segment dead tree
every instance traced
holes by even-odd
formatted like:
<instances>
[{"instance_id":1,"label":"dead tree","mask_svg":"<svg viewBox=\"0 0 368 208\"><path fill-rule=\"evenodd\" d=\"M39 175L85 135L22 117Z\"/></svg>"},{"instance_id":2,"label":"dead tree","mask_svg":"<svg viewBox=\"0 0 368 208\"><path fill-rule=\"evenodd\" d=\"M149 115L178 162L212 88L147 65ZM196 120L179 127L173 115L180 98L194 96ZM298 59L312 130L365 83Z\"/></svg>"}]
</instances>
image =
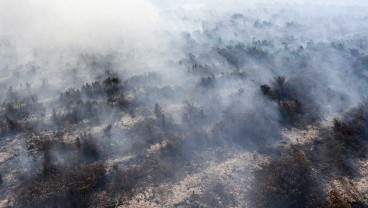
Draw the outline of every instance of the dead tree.
<instances>
[{"instance_id":1,"label":"dead tree","mask_svg":"<svg viewBox=\"0 0 368 208\"><path fill-rule=\"evenodd\" d=\"M79 137L77 137L75 143L77 147L77 148L79 151L81 147L81 143Z\"/></svg>"},{"instance_id":2,"label":"dead tree","mask_svg":"<svg viewBox=\"0 0 368 208\"><path fill-rule=\"evenodd\" d=\"M112 125L111 124L107 124L109 125L104 129L104 133L105 137L107 137L108 138L109 148L111 148L111 133Z\"/></svg>"}]
</instances>

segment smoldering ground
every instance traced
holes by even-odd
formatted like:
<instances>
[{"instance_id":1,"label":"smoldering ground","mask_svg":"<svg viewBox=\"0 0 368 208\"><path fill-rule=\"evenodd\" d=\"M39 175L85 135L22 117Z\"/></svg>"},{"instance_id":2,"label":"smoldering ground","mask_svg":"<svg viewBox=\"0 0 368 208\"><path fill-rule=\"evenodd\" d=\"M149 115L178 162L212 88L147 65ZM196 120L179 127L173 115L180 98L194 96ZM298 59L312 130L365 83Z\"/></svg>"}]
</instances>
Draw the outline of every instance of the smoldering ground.
<instances>
[{"instance_id":1,"label":"smoldering ground","mask_svg":"<svg viewBox=\"0 0 368 208\"><path fill-rule=\"evenodd\" d=\"M332 119L366 106L360 104L367 93L367 4L362 1L334 1L322 3L299 1L248 1L232 1L228 3L217 1L103 1L11 1L3 0L0 7L1 61L0 65L1 105L0 133L3 152L0 156L2 181L1 192L2 205L18 207L113 207L121 206L142 207L243 207L247 205L257 207L319 207L339 203L348 206L367 203L363 199L352 201L330 185L336 177L354 176L359 181L360 165L347 165L347 160L357 164L366 162L363 155L349 155L351 149L345 139L360 142L354 148L362 148L367 145L360 133L366 131L365 113L352 113L354 119L335 120L335 128L329 128ZM295 131L309 131L311 127L319 130L321 137L307 140L305 134L296 144L286 139ZM321 168L326 160L331 161L330 172ZM346 157L338 159L332 155L338 152ZM340 149L331 150L335 143Z\"/></svg>"}]
</instances>

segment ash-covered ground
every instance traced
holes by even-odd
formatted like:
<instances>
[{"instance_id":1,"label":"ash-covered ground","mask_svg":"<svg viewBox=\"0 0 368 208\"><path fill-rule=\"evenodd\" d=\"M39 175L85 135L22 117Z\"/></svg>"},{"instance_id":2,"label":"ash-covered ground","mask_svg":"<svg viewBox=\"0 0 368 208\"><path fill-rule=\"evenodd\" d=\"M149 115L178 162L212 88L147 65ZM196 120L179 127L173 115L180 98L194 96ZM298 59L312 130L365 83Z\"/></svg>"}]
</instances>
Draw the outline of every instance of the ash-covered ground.
<instances>
[{"instance_id":1,"label":"ash-covered ground","mask_svg":"<svg viewBox=\"0 0 368 208\"><path fill-rule=\"evenodd\" d=\"M178 0L174 2L161 0L47 1L0 0L0 207L38 208L121 207L199 207L302 208L306 207L353 208L368 208L368 2L358 0L350 1L263 1Z\"/></svg>"}]
</instances>

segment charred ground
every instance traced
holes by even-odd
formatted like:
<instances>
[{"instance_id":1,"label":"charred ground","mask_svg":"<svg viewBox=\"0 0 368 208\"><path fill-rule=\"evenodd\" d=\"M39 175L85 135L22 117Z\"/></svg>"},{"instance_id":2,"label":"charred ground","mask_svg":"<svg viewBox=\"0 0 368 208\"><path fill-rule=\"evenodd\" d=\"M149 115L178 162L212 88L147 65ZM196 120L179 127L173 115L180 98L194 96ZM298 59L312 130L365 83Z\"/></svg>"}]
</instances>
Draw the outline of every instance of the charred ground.
<instances>
[{"instance_id":1,"label":"charred ground","mask_svg":"<svg viewBox=\"0 0 368 208\"><path fill-rule=\"evenodd\" d=\"M325 32L330 35L323 38L315 35L308 22L301 19L291 11L280 12L261 10L264 17L260 19L258 12L228 14L221 18L203 23L201 30L169 33L173 49L157 56L144 54L138 49L127 52L118 48L104 52L54 51L33 49L28 62L19 62L23 56L11 51L16 47L9 42L1 45L5 62L1 65L4 76L0 78L1 92L0 121L0 205L6 207L265 207L317 207L344 208L367 207L368 181L367 141L368 135L367 67L368 39L359 35L342 38L331 35L328 27ZM364 17L354 16L358 28L364 26ZM285 14L290 14L295 20L286 20Z\"/></svg>"}]
</instances>

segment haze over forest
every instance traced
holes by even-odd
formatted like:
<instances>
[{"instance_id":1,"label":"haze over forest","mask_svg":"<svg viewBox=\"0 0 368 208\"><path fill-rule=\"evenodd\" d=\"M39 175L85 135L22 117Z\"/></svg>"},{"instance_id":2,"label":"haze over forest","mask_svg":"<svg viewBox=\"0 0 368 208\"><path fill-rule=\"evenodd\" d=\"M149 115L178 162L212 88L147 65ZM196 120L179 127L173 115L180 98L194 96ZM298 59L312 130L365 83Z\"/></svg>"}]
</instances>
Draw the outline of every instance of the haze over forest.
<instances>
[{"instance_id":1,"label":"haze over forest","mask_svg":"<svg viewBox=\"0 0 368 208\"><path fill-rule=\"evenodd\" d=\"M288 0L230 0L226 1L214 0L103 0L31 0L0 0L0 207L62 208L67 207L201 207L302 208L306 207L353 208L368 208L368 0L328 0L324 1Z\"/></svg>"}]
</instances>

